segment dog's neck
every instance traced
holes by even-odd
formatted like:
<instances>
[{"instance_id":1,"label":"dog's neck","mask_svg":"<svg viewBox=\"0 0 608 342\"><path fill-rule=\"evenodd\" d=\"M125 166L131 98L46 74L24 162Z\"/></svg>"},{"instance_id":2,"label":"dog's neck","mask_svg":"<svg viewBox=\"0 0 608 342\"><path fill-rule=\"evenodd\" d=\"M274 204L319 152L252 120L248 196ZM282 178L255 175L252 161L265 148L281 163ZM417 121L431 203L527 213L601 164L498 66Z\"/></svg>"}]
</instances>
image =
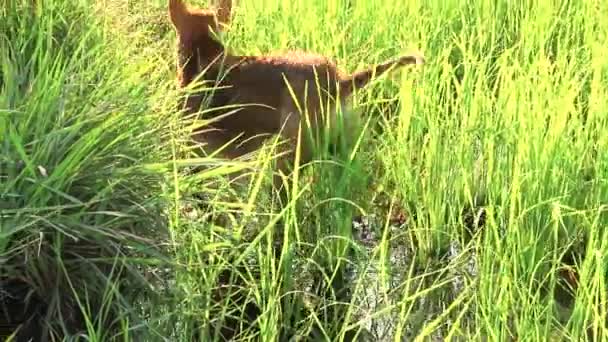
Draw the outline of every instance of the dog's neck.
<instances>
[{"instance_id":1,"label":"dog's neck","mask_svg":"<svg viewBox=\"0 0 608 342\"><path fill-rule=\"evenodd\" d=\"M187 43L181 42L178 43L178 75L180 86L185 87L191 83L209 64L221 63L223 57L226 53L225 48L221 43L210 37L206 37L196 41Z\"/></svg>"}]
</instances>

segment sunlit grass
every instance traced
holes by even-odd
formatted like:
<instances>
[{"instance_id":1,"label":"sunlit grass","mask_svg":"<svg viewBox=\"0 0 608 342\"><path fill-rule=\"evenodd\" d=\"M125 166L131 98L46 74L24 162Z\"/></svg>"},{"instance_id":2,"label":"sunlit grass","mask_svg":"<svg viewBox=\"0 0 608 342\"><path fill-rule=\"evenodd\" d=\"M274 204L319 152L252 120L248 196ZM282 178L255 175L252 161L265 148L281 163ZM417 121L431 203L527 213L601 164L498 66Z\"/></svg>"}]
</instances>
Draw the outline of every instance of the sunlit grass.
<instances>
[{"instance_id":1,"label":"sunlit grass","mask_svg":"<svg viewBox=\"0 0 608 342\"><path fill-rule=\"evenodd\" d=\"M18 323L24 297L32 307L24 313L59 338L80 333L92 340L216 340L230 329L239 330L238 340L351 340L354 335L372 341L444 339L495 340L601 339L607 333L606 270L608 207L608 23L608 5L598 1L485 2L368 0L364 1L235 1L234 23L223 39L236 53L257 54L290 49L315 51L332 57L349 72L414 49L423 50L428 64L421 68L408 68L381 79L353 98L353 110L361 114L361 129L352 145L320 146L316 163L297 172L292 205L278 208L266 194L272 154L264 153L246 166L255 166L246 188L235 192L223 182L223 175L244 165L194 157L187 142L187 126L177 120L174 63L175 38L166 16L166 1L38 1L36 10L26 2L7 0L0 13L0 297L10 313L0 318ZM208 166L199 173L189 173L190 167Z\"/></svg>"}]
</instances>

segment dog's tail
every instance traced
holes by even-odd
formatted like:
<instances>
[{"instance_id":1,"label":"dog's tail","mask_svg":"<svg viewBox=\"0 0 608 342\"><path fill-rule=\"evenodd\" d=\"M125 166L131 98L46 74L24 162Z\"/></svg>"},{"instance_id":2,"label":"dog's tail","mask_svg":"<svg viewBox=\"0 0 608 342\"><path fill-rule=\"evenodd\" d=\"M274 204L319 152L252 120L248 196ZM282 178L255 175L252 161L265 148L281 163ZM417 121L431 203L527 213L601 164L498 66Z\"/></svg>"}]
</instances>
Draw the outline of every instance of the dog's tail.
<instances>
[{"instance_id":1,"label":"dog's tail","mask_svg":"<svg viewBox=\"0 0 608 342\"><path fill-rule=\"evenodd\" d=\"M367 69L356 72L340 80L340 97L348 96L355 91L364 87L374 78L390 70L394 67L398 67L402 66L415 64L416 65L421 65L425 63L425 59L421 53L413 53L408 55L402 56L373 66Z\"/></svg>"}]
</instances>

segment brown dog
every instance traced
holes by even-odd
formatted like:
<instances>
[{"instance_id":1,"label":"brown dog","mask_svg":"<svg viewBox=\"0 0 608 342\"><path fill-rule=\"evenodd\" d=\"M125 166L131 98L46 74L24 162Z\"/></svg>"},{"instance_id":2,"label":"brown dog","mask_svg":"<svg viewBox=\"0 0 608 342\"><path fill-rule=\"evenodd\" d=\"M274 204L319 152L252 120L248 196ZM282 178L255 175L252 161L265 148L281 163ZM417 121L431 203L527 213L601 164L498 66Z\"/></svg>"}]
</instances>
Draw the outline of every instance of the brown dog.
<instances>
[{"instance_id":1,"label":"brown dog","mask_svg":"<svg viewBox=\"0 0 608 342\"><path fill-rule=\"evenodd\" d=\"M367 85L373 78L396 66L425 63L423 57L415 54L400 57L349 75L343 73L327 57L300 52L289 52L283 55L267 56L238 56L230 54L218 40L214 39L213 32L219 33L230 20L232 5L231 0L219 0L217 10L190 8L180 0L169 0L169 15L178 37L178 76L180 87L187 87L196 77L216 88L211 96L196 94L186 97L184 105L187 114L197 113L202 105L208 109L221 109L213 116L216 120L205 126L204 131L195 132L194 139L204 144L206 152L213 152L222 148L221 155L232 160L255 151L271 136L278 134L287 141L278 160L277 168L284 173L293 165L295 146L300 146L302 165L312 159L311 136L319 136L318 129L335 124L337 108L344 108L349 97L354 91ZM281 187L282 177L274 176L275 187ZM350 121L346 117L345 126Z\"/></svg>"}]
</instances>

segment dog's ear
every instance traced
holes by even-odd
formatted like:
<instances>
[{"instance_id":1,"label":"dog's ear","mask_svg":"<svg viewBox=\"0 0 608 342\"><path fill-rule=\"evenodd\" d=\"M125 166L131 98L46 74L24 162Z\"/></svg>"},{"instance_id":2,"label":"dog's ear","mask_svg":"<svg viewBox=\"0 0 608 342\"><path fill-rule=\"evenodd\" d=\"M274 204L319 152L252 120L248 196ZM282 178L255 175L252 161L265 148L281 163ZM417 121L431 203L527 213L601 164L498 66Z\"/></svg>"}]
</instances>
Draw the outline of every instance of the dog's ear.
<instances>
[{"instance_id":1,"label":"dog's ear","mask_svg":"<svg viewBox=\"0 0 608 342\"><path fill-rule=\"evenodd\" d=\"M407 55L381 63L364 70L356 72L351 75L344 78L339 81L340 93L340 97L344 98L351 95L356 90L358 90L366 86L370 81L395 67L399 67L414 64L421 65L425 63L425 59L421 53L415 53L413 54Z\"/></svg>"},{"instance_id":2,"label":"dog's ear","mask_svg":"<svg viewBox=\"0 0 608 342\"><path fill-rule=\"evenodd\" d=\"M173 25L178 32L183 30L187 25L190 14L188 7L184 4L182 0L169 0L169 13L170 19Z\"/></svg>"},{"instance_id":3,"label":"dog's ear","mask_svg":"<svg viewBox=\"0 0 608 342\"><path fill-rule=\"evenodd\" d=\"M218 6L217 10L207 9L192 8L187 5L181 0L169 0L169 14L171 22L180 37L185 40L192 39L196 36L201 36L208 35L210 30L215 32L222 31L224 25L228 24L231 16L232 0L218 0Z\"/></svg>"},{"instance_id":4,"label":"dog's ear","mask_svg":"<svg viewBox=\"0 0 608 342\"><path fill-rule=\"evenodd\" d=\"M232 0L218 0L216 12L216 16L218 21L220 25L228 25L230 22L231 18L232 4Z\"/></svg>"}]
</instances>

